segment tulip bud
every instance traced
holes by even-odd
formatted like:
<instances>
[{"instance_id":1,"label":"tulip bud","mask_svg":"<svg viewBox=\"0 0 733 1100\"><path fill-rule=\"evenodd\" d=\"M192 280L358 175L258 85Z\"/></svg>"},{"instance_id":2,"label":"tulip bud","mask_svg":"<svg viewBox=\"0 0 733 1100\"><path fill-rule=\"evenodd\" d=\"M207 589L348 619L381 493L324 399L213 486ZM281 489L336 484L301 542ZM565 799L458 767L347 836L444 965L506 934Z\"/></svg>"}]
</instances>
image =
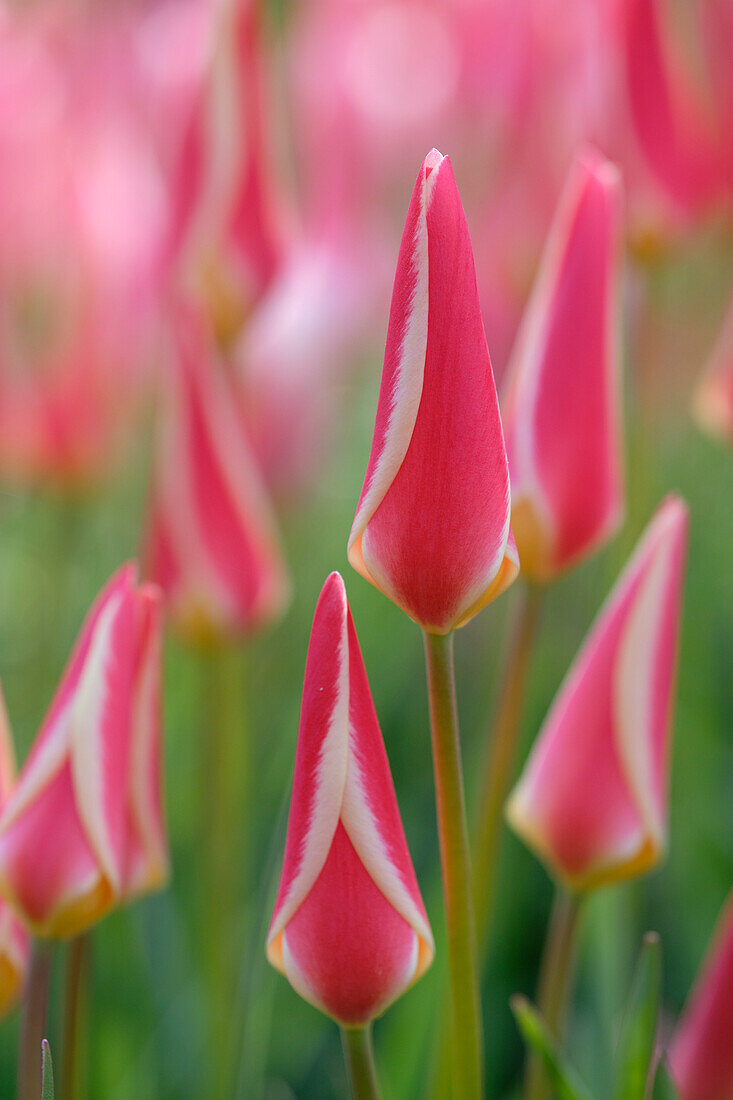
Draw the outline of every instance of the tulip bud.
<instances>
[{"instance_id":1,"label":"tulip bud","mask_svg":"<svg viewBox=\"0 0 733 1100\"><path fill-rule=\"evenodd\" d=\"M233 387L215 353L201 320L193 312L181 313L177 321L175 356L162 413L146 555L148 575L162 588L173 625L182 633L197 642L207 642L240 633L251 633L279 615L287 599L288 586L274 520L267 496L249 447Z\"/></svg>"},{"instance_id":2,"label":"tulip bud","mask_svg":"<svg viewBox=\"0 0 733 1100\"><path fill-rule=\"evenodd\" d=\"M114 576L100 594L87 619L39 735L4 808L0 822L0 890L36 934L54 937L75 936L135 893L159 887L166 877L166 857L159 791L159 729L160 623L157 590L151 586L135 587L135 567L127 565Z\"/></svg>"},{"instance_id":3,"label":"tulip bud","mask_svg":"<svg viewBox=\"0 0 733 1100\"><path fill-rule=\"evenodd\" d=\"M509 391L503 410L512 486L512 524L524 573L533 580L548 581L605 541L617 527L623 510L618 429L618 354L616 334L620 184L616 168L595 153L589 152L576 160L563 193L509 369Z\"/></svg>"},{"instance_id":4,"label":"tulip bud","mask_svg":"<svg viewBox=\"0 0 733 1100\"><path fill-rule=\"evenodd\" d=\"M0 900L0 1019L4 1016L17 1000L24 983L30 955L30 940L24 927L4 900ZM15 776L15 761L12 738L2 693L0 688L0 812L4 806L12 788Z\"/></svg>"},{"instance_id":5,"label":"tulip bud","mask_svg":"<svg viewBox=\"0 0 733 1100\"><path fill-rule=\"evenodd\" d=\"M733 445L733 305L725 321L721 335L713 352L710 364L706 370L695 396L695 416L700 426L709 433Z\"/></svg>"},{"instance_id":6,"label":"tulip bud","mask_svg":"<svg viewBox=\"0 0 733 1100\"><path fill-rule=\"evenodd\" d=\"M725 1100L733 1095L733 939L733 893L731 893L722 914L700 976L691 996L675 1035L669 1056L672 1074L682 1100Z\"/></svg>"},{"instance_id":7,"label":"tulip bud","mask_svg":"<svg viewBox=\"0 0 733 1100\"><path fill-rule=\"evenodd\" d=\"M520 566L511 533L509 475L497 399L478 298L474 262L466 219L448 158L433 149L421 167L409 207L396 272L374 435L366 476L349 541L348 554L352 566L429 632L444 634L465 623L513 582Z\"/></svg>"},{"instance_id":8,"label":"tulip bud","mask_svg":"<svg viewBox=\"0 0 733 1100\"><path fill-rule=\"evenodd\" d=\"M667 776L679 613L688 530L688 507L678 498L670 497L660 506L592 628L554 702L506 809L511 826L560 879L574 890L584 890L643 873L662 859L667 833Z\"/></svg>"},{"instance_id":9,"label":"tulip bud","mask_svg":"<svg viewBox=\"0 0 733 1100\"><path fill-rule=\"evenodd\" d=\"M335 572L326 581L315 612L307 660L295 770L283 870L267 942L267 959L286 976L299 995L346 1026L362 1025L381 1013L423 973L433 958L433 941L406 843L388 763L342 578Z\"/></svg>"}]
</instances>

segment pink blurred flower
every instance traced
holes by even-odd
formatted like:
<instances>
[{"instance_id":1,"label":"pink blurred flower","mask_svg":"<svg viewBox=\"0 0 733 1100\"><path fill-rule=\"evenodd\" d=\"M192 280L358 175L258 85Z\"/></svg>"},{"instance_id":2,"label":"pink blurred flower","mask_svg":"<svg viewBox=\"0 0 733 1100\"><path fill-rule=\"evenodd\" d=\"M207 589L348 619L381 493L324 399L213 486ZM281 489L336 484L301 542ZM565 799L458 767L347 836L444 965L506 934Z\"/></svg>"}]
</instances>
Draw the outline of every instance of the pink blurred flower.
<instances>
[{"instance_id":1,"label":"pink blurred flower","mask_svg":"<svg viewBox=\"0 0 733 1100\"><path fill-rule=\"evenodd\" d=\"M316 608L308 652L286 848L279 890L267 940L267 957L302 997L346 1026L360 1025L379 1015L426 971L432 960L434 945L406 842L387 759L343 582L336 572L327 579Z\"/></svg>"},{"instance_id":2,"label":"pink blurred flower","mask_svg":"<svg viewBox=\"0 0 733 1100\"><path fill-rule=\"evenodd\" d=\"M365 481L349 540L348 556L355 569L430 632L446 633L467 621L514 580L519 564L510 528L509 474L497 399L480 309L468 228L449 160L433 149L421 166L408 212L396 271L376 424Z\"/></svg>"},{"instance_id":3,"label":"pink blurred flower","mask_svg":"<svg viewBox=\"0 0 733 1100\"><path fill-rule=\"evenodd\" d=\"M88 616L41 731L5 805L0 822L0 889L36 934L54 937L74 936L98 920L109 910L139 893L159 888L167 878L167 850L160 791L160 631L159 592L151 585L136 587L134 566L128 564L104 588Z\"/></svg>"},{"instance_id":4,"label":"pink blurred flower","mask_svg":"<svg viewBox=\"0 0 733 1100\"><path fill-rule=\"evenodd\" d=\"M4 1016L16 1002L23 987L30 957L30 939L24 927L5 900L0 900L0 1017ZM9 796L15 779L15 757L11 732L3 697L0 688L0 814Z\"/></svg>"},{"instance_id":5,"label":"pink blurred flower","mask_svg":"<svg viewBox=\"0 0 733 1100\"><path fill-rule=\"evenodd\" d=\"M502 407L512 485L512 523L524 574L535 580L549 580L607 540L619 524L623 508L618 420L619 358L616 338L620 204L620 182L615 167L590 150L576 160L564 190L509 367L507 398Z\"/></svg>"},{"instance_id":6,"label":"pink blurred flower","mask_svg":"<svg viewBox=\"0 0 733 1100\"><path fill-rule=\"evenodd\" d=\"M694 406L696 418L701 428L733 445L733 304L724 322L722 330L708 365L705 370L696 392Z\"/></svg>"},{"instance_id":7,"label":"pink blurred flower","mask_svg":"<svg viewBox=\"0 0 733 1100\"><path fill-rule=\"evenodd\" d=\"M246 436L243 417L230 375L219 357L203 318L194 308L178 308L169 374L163 391L146 552L147 572L163 591L172 623L185 635L205 643L229 635L254 631L280 614L288 597L288 582L273 514Z\"/></svg>"},{"instance_id":8,"label":"pink blurred flower","mask_svg":"<svg viewBox=\"0 0 733 1100\"><path fill-rule=\"evenodd\" d=\"M733 894L731 894L723 910L701 972L674 1037L669 1056L673 1076L682 1100L725 1100L733 1094L733 1045L730 1038L733 1033Z\"/></svg>"},{"instance_id":9,"label":"pink blurred flower","mask_svg":"<svg viewBox=\"0 0 733 1100\"><path fill-rule=\"evenodd\" d=\"M679 498L669 497L658 509L592 628L566 678L547 717L506 810L512 827L556 876L577 891L647 872L662 858L666 842L669 747L680 605L688 526L687 508Z\"/></svg>"}]
</instances>

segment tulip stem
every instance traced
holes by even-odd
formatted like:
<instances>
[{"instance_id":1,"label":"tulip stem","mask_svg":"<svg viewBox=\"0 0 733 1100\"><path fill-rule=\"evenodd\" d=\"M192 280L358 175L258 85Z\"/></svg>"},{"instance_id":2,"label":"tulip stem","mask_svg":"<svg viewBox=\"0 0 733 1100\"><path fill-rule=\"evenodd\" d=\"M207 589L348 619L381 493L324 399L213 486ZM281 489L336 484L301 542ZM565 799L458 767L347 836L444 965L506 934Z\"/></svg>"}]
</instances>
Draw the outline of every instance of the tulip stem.
<instances>
[{"instance_id":1,"label":"tulip stem","mask_svg":"<svg viewBox=\"0 0 733 1100\"><path fill-rule=\"evenodd\" d=\"M379 1100L379 1091L374 1058L371 1023L363 1027L349 1028L341 1028L342 1043L354 1100Z\"/></svg>"},{"instance_id":2,"label":"tulip stem","mask_svg":"<svg viewBox=\"0 0 733 1100\"><path fill-rule=\"evenodd\" d=\"M47 1006L52 962L52 947L45 942L34 939L29 972L26 983L21 1022L18 1071L18 1100L38 1100L41 1090L42 1066L42 1042L46 1035Z\"/></svg>"},{"instance_id":3,"label":"tulip stem","mask_svg":"<svg viewBox=\"0 0 733 1100\"><path fill-rule=\"evenodd\" d=\"M477 817L473 849L478 941L484 956L487 948L488 933L494 906L499 844L504 806L516 757L528 671L542 603L543 589L528 584L522 591L515 621L490 737L487 743L477 807Z\"/></svg>"},{"instance_id":4,"label":"tulip stem","mask_svg":"<svg viewBox=\"0 0 733 1100\"><path fill-rule=\"evenodd\" d=\"M62 1100L80 1100L86 1094L84 1084L85 1046L87 1023L88 991L91 945L91 934L87 932L73 938L68 945L67 956L64 1001L63 1053L60 1095Z\"/></svg>"},{"instance_id":5,"label":"tulip stem","mask_svg":"<svg viewBox=\"0 0 733 1100\"><path fill-rule=\"evenodd\" d=\"M441 636L425 632L425 643L439 839L451 985L452 1019L453 1095L464 1100L479 1100L483 1095L483 1068L481 1012L478 979L478 961L464 790L458 727L453 650L453 635Z\"/></svg>"},{"instance_id":6,"label":"tulip stem","mask_svg":"<svg viewBox=\"0 0 733 1100\"><path fill-rule=\"evenodd\" d=\"M572 894L558 886L555 897L541 965L537 996L537 1003L541 1015L557 1040L562 1041L574 966L576 936L582 899L582 895ZM526 1100L548 1100L550 1093L542 1066L538 1059L531 1055L528 1059L524 1094Z\"/></svg>"}]
</instances>

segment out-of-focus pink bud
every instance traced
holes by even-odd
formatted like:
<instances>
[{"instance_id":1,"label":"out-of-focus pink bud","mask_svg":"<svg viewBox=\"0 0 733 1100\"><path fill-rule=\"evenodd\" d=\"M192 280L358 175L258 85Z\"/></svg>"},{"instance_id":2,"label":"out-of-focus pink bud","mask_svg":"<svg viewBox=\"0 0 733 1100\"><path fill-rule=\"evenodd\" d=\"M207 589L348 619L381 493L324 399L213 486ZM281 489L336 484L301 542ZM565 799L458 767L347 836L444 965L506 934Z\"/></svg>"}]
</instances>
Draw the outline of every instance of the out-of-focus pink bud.
<instances>
[{"instance_id":1,"label":"out-of-focus pink bud","mask_svg":"<svg viewBox=\"0 0 733 1100\"><path fill-rule=\"evenodd\" d=\"M267 940L267 959L286 977L302 997L347 1026L361 1025L380 1014L424 972L432 961L434 945L407 846L388 763L342 578L335 572L326 581L315 612L307 660L287 840L279 890Z\"/></svg>"},{"instance_id":2,"label":"out-of-focus pink bud","mask_svg":"<svg viewBox=\"0 0 733 1100\"><path fill-rule=\"evenodd\" d=\"M618 244L620 213L620 182L615 167L590 150L575 161L563 194L509 368L508 393L503 412L512 487L512 525L524 574L535 580L548 581L607 539L619 523L623 507L618 418L619 363L617 337Z\"/></svg>"},{"instance_id":3,"label":"out-of-focus pink bud","mask_svg":"<svg viewBox=\"0 0 733 1100\"><path fill-rule=\"evenodd\" d=\"M17 1000L24 983L30 955L30 942L27 932L5 900L0 900L0 1018L4 1016ZM0 813L11 791L15 778L15 759L12 736L2 693L0 688Z\"/></svg>"},{"instance_id":4,"label":"out-of-focus pink bud","mask_svg":"<svg viewBox=\"0 0 733 1100\"><path fill-rule=\"evenodd\" d=\"M652 170L670 197L685 213L699 213L718 196L722 182L720 136L716 129L716 119L706 112L695 83L683 67L666 37L660 16L660 5L667 0L626 0L625 50L627 79L632 119L641 148Z\"/></svg>"},{"instance_id":5,"label":"out-of-focus pink bud","mask_svg":"<svg viewBox=\"0 0 733 1100\"><path fill-rule=\"evenodd\" d=\"M169 385L164 395L153 488L147 552L147 573L162 588L172 622L184 634L201 643L225 636L254 631L279 615L287 599L288 583L272 511L246 437L235 389L216 353L203 320L193 310L180 310L176 320L175 346Z\"/></svg>"},{"instance_id":6,"label":"out-of-focus pink bud","mask_svg":"<svg viewBox=\"0 0 733 1100\"><path fill-rule=\"evenodd\" d=\"M159 592L152 586L136 587L134 565L122 568L104 588L88 616L44 724L0 817L0 890L36 934L63 938L77 934L133 895L162 886L167 874L167 856L160 797L160 727L159 718L160 640Z\"/></svg>"},{"instance_id":7,"label":"out-of-focus pink bud","mask_svg":"<svg viewBox=\"0 0 733 1100\"><path fill-rule=\"evenodd\" d=\"M711 434L724 440L733 445L733 304L723 325L722 331L695 395L694 410L697 421L702 428Z\"/></svg>"},{"instance_id":8,"label":"out-of-focus pink bud","mask_svg":"<svg viewBox=\"0 0 733 1100\"><path fill-rule=\"evenodd\" d=\"M667 788L670 733L680 604L688 529L688 508L679 498L669 497L659 508L598 617L567 676L546 719L521 778L508 803L507 814L513 828L558 878L581 891L646 872L663 856L667 832Z\"/></svg>"},{"instance_id":9,"label":"out-of-focus pink bud","mask_svg":"<svg viewBox=\"0 0 733 1100\"><path fill-rule=\"evenodd\" d=\"M510 496L508 466L494 382L479 304L473 256L466 220L449 160L434 149L421 166L408 212L397 265L374 435L365 481L349 540L348 557L354 568L429 632L446 633L469 620L512 582L518 571L518 559L510 528Z\"/></svg>"},{"instance_id":10,"label":"out-of-focus pink bud","mask_svg":"<svg viewBox=\"0 0 733 1100\"><path fill-rule=\"evenodd\" d=\"M702 970L675 1035L669 1056L672 1073L682 1100L726 1100L733 1095L733 962L733 892L729 897L722 914Z\"/></svg>"}]
</instances>

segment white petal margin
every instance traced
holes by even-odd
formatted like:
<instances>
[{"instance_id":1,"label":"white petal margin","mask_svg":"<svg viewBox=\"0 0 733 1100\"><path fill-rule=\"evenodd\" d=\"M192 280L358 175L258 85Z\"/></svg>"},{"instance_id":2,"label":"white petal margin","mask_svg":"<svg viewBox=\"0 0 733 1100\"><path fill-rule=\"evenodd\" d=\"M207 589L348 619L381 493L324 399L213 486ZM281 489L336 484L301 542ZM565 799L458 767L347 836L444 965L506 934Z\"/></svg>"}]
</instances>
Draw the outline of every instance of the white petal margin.
<instances>
[{"instance_id":1,"label":"white petal margin","mask_svg":"<svg viewBox=\"0 0 733 1100\"><path fill-rule=\"evenodd\" d=\"M435 148L425 159L423 167L431 169L427 178L423 177L420 212L416 224L412 255L415 283L404 333L398 365L395 372L388 425L385 432L382 449L374 467L368 488L357 510L348 543L348 560L359 573L369 579L361 554L361 538L371 518L386 494L404 460L413 434L422 394L428 333L429 295L429 266L427 216L439 171L445 158Z\"/></svg>"},{"instance_id":2,"label":"white petal margin","mask_svg":"<svg viewBox=\"0 0 733 1100\"><path fill-rule=\"evenodd\" d=\"M267 946L268 959L278 967L277 953L272 949L285 927L311 890L327 859L340 816L347 772L349 737L349 654L347 626L348 609L342 581L340 587L342 606L341 638L339 648L339 673L336 699L331 716L328 731L322 743L308 829L302 848L300 864L268 935Z\"/></svg>"},{"instance_id":3,"label":"white petal margin","mask_svg":"<svg viewBox=\"0 0 733 1100\"><path fill-rule=\"evenodd\" d=\"M109 835L105 811L105 793L103 743L99 735L100 723L104 720L108 694L108 670L111 654L115 621L123 599L122 592L111 597L100 613L74 696L69 715L69 730L72 772L77 810L102 869L115 894L119 895L122 885L122 870L115 857Z\"/></svg>"},{"instance_id":4,"label":"white petal margin","mask_svg":"<svg viewBox=\"0 0 733 1100\"><path fill-rule=\"evenodd\" d=\"M667 598L676 548L675 530L684 519L685 509L681 502L671 499L658 517L650 536L651 549L646 551L652 555L642 584L637 594L620 642L615 671L614 694L618 752L630 790L637 803L647 836L658 851L664 847L666 827L654 794L652 746L651 742L654 717L654 685L664 607Z\"/></svg>"}]
</instances>

